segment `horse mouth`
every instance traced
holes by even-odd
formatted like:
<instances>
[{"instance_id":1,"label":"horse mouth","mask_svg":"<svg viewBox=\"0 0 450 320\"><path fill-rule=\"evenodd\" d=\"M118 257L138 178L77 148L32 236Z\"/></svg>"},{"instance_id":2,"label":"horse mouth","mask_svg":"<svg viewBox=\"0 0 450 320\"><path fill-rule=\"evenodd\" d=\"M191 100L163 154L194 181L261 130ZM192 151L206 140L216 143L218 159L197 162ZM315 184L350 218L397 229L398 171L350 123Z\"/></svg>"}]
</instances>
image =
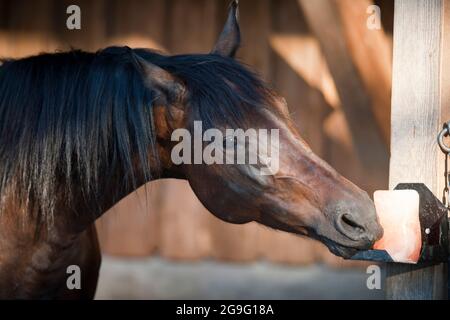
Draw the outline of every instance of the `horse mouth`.
<instances>
[{"instance_id":1,"label":"horse mouth","mask_svg":"<svg viewBox=\"0 0 450 320\"><path fill-rule=\"evenodd\" d=\"M357 253L361 251L364 251L371 248L370 247L374 244L368 245L366 245L362 247L360 246L350 246L342 244L323 236L317 236L317 234L315 238L321 242L328 248L331 253L337 256L341 257L345 259L348 259L352 257Z\"/></svg>"},{"instance_id":2,"label":"horse mouth","mask_svg":"<svg viewBox=\"0 0 450 320\"><path fill-rule=\"evenodd\" d=\"M330 251L332 253L337 256L339 256L346 259L350 258L360 251L362 251L363 250L351 247L344 246L330 241L328 243L324 242L327 247Z\"/></svg>"}]
</instances>

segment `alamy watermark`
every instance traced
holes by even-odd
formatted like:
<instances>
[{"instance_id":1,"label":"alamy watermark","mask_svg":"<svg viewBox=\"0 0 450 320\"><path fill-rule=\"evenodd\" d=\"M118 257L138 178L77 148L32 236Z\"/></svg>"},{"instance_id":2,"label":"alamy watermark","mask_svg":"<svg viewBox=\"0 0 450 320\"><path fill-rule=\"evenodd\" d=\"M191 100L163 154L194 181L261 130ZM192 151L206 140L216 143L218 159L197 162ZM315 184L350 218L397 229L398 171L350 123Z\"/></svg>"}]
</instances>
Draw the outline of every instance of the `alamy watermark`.
<instances>
[{"instance_id":1,"label":"alamy watermark","mask_svg":"<svg viewBox=\"0 0 450 320\"><path fill-rule=\"evenodd\" d=\"M66 283L66 287L70 290L80 290L81 288L81 268L77 265L71 265L67 267L66 272L69 276L67 278Z\"/></svg>"},{"instance_id":2,"label":"alamy watermark","mask_svg":"<svg viewBox=\"0 0 450 320\"><path fill-rule=\"evenodd\" d=\"M204 164L208 165L217 164L229 164L250 165L255 167L259 175L273 175L277 173L279 169L279 129L224 129L224 131L215 128L211 128L203 131L202 121L194 121L193 132L193 137L189 130L182 128L174 130L171 137L171 141L180 142L174 146L171 153L171 159L173 163L177 165L184 164Z\"/></svg>"},{"instance_id":3,"label":"alamy watermark","mask_svg":"<svg viewBox=\"0 0 450 320\"><path fill-rule=\"evenodd\" d=\"M369 290L380 290L381 288L381 268L377 265L369 265L366 270L366 273L369 275L366 281L366 285Z\"/></svg>"},{"instance_id":4,"label":"alamy watermark","mask_svg":"<svg viewBox=\"0 0 450 320\"><path fill-rule=\"evenodd\" d=\"M366 25L369 30L381 30L381 10L379 6L375 5L371 5L367 7L366 12L369 16L366 21Z\"/></svg>"},{"instance_id":5,"label":"alamy watermark","mask_svg":"<svg viewBox=\"0 0 450 320\"><path fill-rule=\"evenodd\" d=\"M72 30L81 30L81 8L77 5L71 5L67 7L66 12L69 15L66 21L66 25L67 29Z\"/></svg>"}]
</instances>

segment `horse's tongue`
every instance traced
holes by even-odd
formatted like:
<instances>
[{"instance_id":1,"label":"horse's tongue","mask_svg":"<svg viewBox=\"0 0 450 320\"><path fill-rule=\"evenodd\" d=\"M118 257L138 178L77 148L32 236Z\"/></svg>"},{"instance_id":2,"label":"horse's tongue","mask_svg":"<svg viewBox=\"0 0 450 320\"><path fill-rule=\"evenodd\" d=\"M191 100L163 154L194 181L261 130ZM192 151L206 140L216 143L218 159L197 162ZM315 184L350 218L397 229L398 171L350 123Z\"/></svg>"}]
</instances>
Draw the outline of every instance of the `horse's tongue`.
<instances>
[{"instance_id":1,"label":"horse's tongue","mask_svg":"<svg viewBox=\"0 0 450 320\"><path fill-rule=\"evenodd\" d=\"M419 194L414 190L396 190L392 191L376 191L374 194L374 200L377 214L384 231L383 237L374 244L374 249L379 250L385 250L392 258L395 262L416 263L420 257L421 245L421 233L419 217Z\"/></svg>"}]
</instances>

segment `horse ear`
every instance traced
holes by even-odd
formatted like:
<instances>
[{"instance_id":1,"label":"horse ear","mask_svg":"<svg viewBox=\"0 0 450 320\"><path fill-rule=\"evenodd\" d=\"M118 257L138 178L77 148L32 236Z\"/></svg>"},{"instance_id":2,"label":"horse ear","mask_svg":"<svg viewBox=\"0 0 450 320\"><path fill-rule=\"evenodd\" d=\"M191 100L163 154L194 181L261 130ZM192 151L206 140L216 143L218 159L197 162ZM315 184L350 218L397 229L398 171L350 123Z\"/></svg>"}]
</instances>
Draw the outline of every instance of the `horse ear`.
<instances>
[{"instance_id":1,"label":"horse ear","mask_svg":"<svg viewBox=\"0 0 450 320\"><path fill-rule=\"evenodd\" d=\"M229 57L234 57L236 52L240 45L240 30L238 21L239 17L238 6L238 0L234 0L231 4L230 7L227 20L223 29L211 53Z\"/></svg>"},{"instance_id":2,"label":"horse ear","mask_svg":"<svg viewBox=\"0 0 450 320\"><path fill-rule=\"evenodd\" d=\"M182 90L182 85L172 74L160 67L136 55L136 60L139 65L146 84L151 88L155 88L173 97L179 95Z\"/></svg>"}]
</instances>

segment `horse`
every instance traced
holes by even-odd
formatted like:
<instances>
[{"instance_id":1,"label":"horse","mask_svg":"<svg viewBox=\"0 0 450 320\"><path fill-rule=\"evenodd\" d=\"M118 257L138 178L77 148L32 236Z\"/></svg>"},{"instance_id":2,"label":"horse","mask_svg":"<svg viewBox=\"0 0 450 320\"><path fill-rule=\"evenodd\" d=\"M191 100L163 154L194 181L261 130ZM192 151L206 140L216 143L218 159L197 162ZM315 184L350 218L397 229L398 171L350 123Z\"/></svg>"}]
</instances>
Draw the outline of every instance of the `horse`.
<instances>
[{"instance_id":1,"label":"horse","mask_svg":"<svg viewBox=\"0 0 450 320\"><path fill-rule=\"evenodd\" d=\"M348 258L358 251L370 248L382 234L373 203L365 192L343 177L312 152L296 130L290 118L285 100L274 92L256 73L235 58L240 42L237 3L233 2L223 29L211 52L204 54L167 55L147 49L123 47L109 47L93 53L76 50L66 52L46 53L20 59L3 59L0 71L0 297L24 299L92 299L95 293L101 258L94 222L118 201L144 184L157 179L186 179L204 206L215 216L230 223L241 224L255 221L271 228L314 238L324 243L333 254ZM262 175L248 164L174 163L171 152L177 143L171 137L176 130L183 129L192 132L196 121L201 121L203 130L233 128L278 129L279 167L275 173ZM77 265L81 271L81 290L70 290L67 285L67 267Z\"/></svg>"}]
</instances>

